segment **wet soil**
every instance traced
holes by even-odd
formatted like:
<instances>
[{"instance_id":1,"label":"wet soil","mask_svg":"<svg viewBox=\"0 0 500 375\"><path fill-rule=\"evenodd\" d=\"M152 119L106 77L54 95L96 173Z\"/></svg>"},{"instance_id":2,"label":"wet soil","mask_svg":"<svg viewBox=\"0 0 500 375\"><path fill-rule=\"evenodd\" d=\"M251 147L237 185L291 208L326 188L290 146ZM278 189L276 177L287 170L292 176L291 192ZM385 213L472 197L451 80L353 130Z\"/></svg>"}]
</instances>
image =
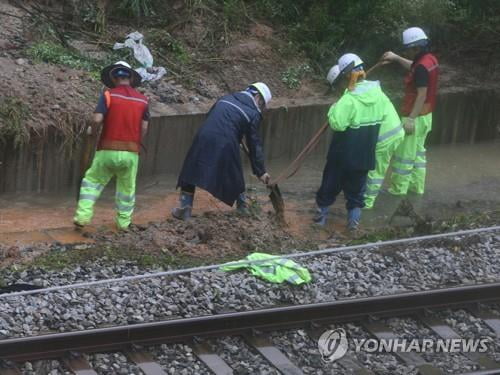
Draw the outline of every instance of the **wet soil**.
<instances>
[{"instance_id":1,"label":"wet soil","mask_svg":"<svg viewBox=\"0 0 500 375\"><path fill-rule=\"evenodd\" d=\"M247 216L238 215L234 209L218 201L209 194L200 190L196 193L192 221L182 222L171 218L170 210L178 205L178 194L175 190L175 175L156 176L152 181L139 181L134 223L129 232L116 232L113 225L114 209L114 186L110 184L97 204L93 224L81 232L75 232L71 226L75 205L74 197L49 197L41 195L30 198L4 195L0 197L0 262L5 265L28 261L48 252L54 247L86 245L80 249L113 249L143 255L196 258L211 263L228 258L237 259L255 251L272 253L313 250L319 248L336 246L355 240L365 242L499 224L500 198L497 193L500 182L500 168L491 168L500 158L498 142L472 145L431 146L428 152L428 168L427 191L424 196L409 196L405 198L421 223L400 207L403 199L382 192L373 210L363 211L362 230L353 236L345 230L345 203L341 195L332 208L327 228L320 228L312 224L315 192L320 182L324 160L315 158L306 161L302 169L292 178L280 184L285 202L286 226L280 226L274 215L265 187L254 179L247 169L246 176L248 193L251 200L251 213ZM287 163L278 160L269 164L270 173L277 174Z\"/></svg>"}]
</instances>

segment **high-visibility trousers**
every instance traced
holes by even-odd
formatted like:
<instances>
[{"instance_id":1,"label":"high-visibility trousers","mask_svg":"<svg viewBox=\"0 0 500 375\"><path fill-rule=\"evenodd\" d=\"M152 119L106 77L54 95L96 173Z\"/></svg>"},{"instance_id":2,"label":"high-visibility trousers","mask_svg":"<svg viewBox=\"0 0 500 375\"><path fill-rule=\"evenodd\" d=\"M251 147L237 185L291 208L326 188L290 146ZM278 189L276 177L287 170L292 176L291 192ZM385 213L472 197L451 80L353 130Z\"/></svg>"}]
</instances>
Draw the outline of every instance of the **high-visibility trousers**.
<instances>
[{"instance_id":1,"label":"high-visibility trousers","mask_svg":"<svg viewBox=\"0 0 500 375\"><path fill-rule=\"evenodd\" d=\"M426 153L425 144L426 138L432 127L432 112L426 115L418 116L415 120L415 132L411 135L406 135L403 141L396 151L392 166L391 186L389 192L395 195L405 195L409 192L413 192L419 194L423 194L425 190L426 164Z\"/></svg>"},{"instance_id":2,"label":"high-visibility trousers","mask_svg":"<svg viewBox=\"0 0 500 375\"><path fill-rule=\"evenodd\" d=\"M116 190L115 199L117 215L116 216L116 224L119 229L125 229L130 225L135 203L136 178L138 169L139 157L137 153L126 151L102 150L96 152L91 166L87 171L81 185L78 205L74 219L75 222L81 225L86 225L90 223L94 213L94 206L104 188L112 177L116 177Z\"/></svg>"},{"instance_id":3,"label":"high-visibility trousers","mask_svg":"<svg viewBox=\"0 0 500 375\"><path fill-rule=\"evenodd\" d=\"M384 182L384 178L392 158L396 151L403 141L404 137L404 132L402 128L398 127L401 130L397 134L388 139L378 142L376 148L376 165L374 170L371 170L368 174L366 188L364 198L365 208L368 209L372 208Z\"/></svg>"}]
</instances>

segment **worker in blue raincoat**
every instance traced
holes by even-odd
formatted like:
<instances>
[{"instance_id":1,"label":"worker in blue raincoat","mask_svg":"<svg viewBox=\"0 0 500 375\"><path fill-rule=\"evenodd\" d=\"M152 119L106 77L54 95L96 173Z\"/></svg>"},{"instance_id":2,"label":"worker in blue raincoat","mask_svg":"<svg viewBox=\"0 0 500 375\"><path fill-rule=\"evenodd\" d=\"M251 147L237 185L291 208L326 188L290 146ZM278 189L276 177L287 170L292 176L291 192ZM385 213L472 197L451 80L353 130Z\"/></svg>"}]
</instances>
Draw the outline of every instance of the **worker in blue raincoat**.
<instances>
[{"instance_id":1,"label":"worker in blue raincoat","mask_svg":"<svg viewBox=\"0 0 500 375\"><path fill-rule=\"evenodd\" d=\"M176 186L181 188L180 201L180 207L172 209L172 216L185 221L191 217L195 188L199 187L209 192L215 197L230 206L234 205L236 200L238 210L243 210L247 207L245 195L245 184L240 153L240 145L244 137L248 149L253 173L264 183L268 184L270 177L265 168L263 149L258 132L262 117L262 112L268 104L272 97L270 89L263 83L259 82L251 85L243 91L227 95L219 99L210 110L206 119L196 135L192 145L186 157Z\"/></svg>"}]
</instances>

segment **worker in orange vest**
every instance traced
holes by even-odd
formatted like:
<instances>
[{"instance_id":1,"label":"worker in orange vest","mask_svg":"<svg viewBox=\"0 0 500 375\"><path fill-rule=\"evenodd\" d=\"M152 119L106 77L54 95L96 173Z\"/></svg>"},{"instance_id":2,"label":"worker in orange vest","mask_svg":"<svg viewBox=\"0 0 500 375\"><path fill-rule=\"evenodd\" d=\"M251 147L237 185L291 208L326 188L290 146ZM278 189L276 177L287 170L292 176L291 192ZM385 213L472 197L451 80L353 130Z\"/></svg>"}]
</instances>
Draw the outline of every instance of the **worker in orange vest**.
<instances>
[{"instance_id":1,"label":"worker in orange vest","mask_svg":"<svg viewBox=\"0 0 500 375\"><path fill-rule=\"evenodd\" d=\"M139 163L139 154L141 142L146 133L149 119L148 99L134 88L141 84L141 76L125 62L120 61L103 69L101 73L101 80L109 88L101 96L93 116L94 124L93 131L102 124L102 130L96 153L91 166L86 172L81 184L78 206L74 219L75 226L81 227L90 223L94 212L94 206L104 188L112 177L116 177L116 226L123 231L129 227L135 204L136 177Z\"/></svg>"},{"instance_id":2,"label":"worker in orange vest","mask_svg":"<svg viewBox=\"0 0 500 375\"><path fill-rule=\"evenodd\" d=\"M393 163L391 184L389 192L395 195L405 195L409 192L423 194L425 189L426 163L426 151L425 144L426 138L432 127L432 114L436 105L439 70L438 60L429 50L429 40L423 29L416 27L410 27L403 32L403 43L406 50L407 59L392 52L387 52L382 56L382 60L400 63L408 72L405 81L405 91L401 111L403 126L406 133L404 140L396 151Z\"/></svg>"}]
</instances>

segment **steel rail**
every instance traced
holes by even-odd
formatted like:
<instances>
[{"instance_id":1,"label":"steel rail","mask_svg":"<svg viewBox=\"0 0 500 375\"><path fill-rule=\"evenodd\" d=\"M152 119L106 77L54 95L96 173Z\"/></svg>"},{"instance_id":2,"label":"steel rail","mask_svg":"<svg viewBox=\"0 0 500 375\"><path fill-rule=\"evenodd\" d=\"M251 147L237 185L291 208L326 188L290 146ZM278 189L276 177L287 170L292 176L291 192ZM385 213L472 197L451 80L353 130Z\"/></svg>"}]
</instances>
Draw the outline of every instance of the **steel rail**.
<instances>
[{"instance_id":1,"label":"steel rail","mask_svg":"<svg viewBox=\"0 0 500 375\"><path fill-rule=\"evenodd\" d=\"M267 262L267 260L254 260L252 261L237 261L220 264L211 265L159 272L101 280L84 282L25 291L2 294L0 296L0 300L13 297L48 293L71 289L86 288L96 286L100 286L115 283L119 283L142 280L160 277L174 276L182 274L220 269L223 266L232 266L256 264ZM414 242L439 239L443 238L476 234L500 230L500 226L494 226L475 229L444 233L414 237L356 245L325 249L307 252L301 252L281 255L277 255L277 258L290 259L347 252L357 250L375 251L378 247L403 244Z\"/></svg>"},{"instance_id":2,"label":"steel rail","mask_svg":"<svg viewBox=\"0 0 500 375\"><path fill-rule=\"evenodd\" d=\"M461 306L473 303L500 301L500 283L478 285L405 293L392 295L350 299L321 303L271 308L258 310L162 321L156 322L36 336L30 337L0 340L0 359L19 361L65 357L69 352L97 352L126 349L135 344L143 345L189 341L197 337L251 334L256 332L301 327L309 325L362 320L372 316L389 316L412 315L431 309Z\"/></svg>"}]
</instances>

